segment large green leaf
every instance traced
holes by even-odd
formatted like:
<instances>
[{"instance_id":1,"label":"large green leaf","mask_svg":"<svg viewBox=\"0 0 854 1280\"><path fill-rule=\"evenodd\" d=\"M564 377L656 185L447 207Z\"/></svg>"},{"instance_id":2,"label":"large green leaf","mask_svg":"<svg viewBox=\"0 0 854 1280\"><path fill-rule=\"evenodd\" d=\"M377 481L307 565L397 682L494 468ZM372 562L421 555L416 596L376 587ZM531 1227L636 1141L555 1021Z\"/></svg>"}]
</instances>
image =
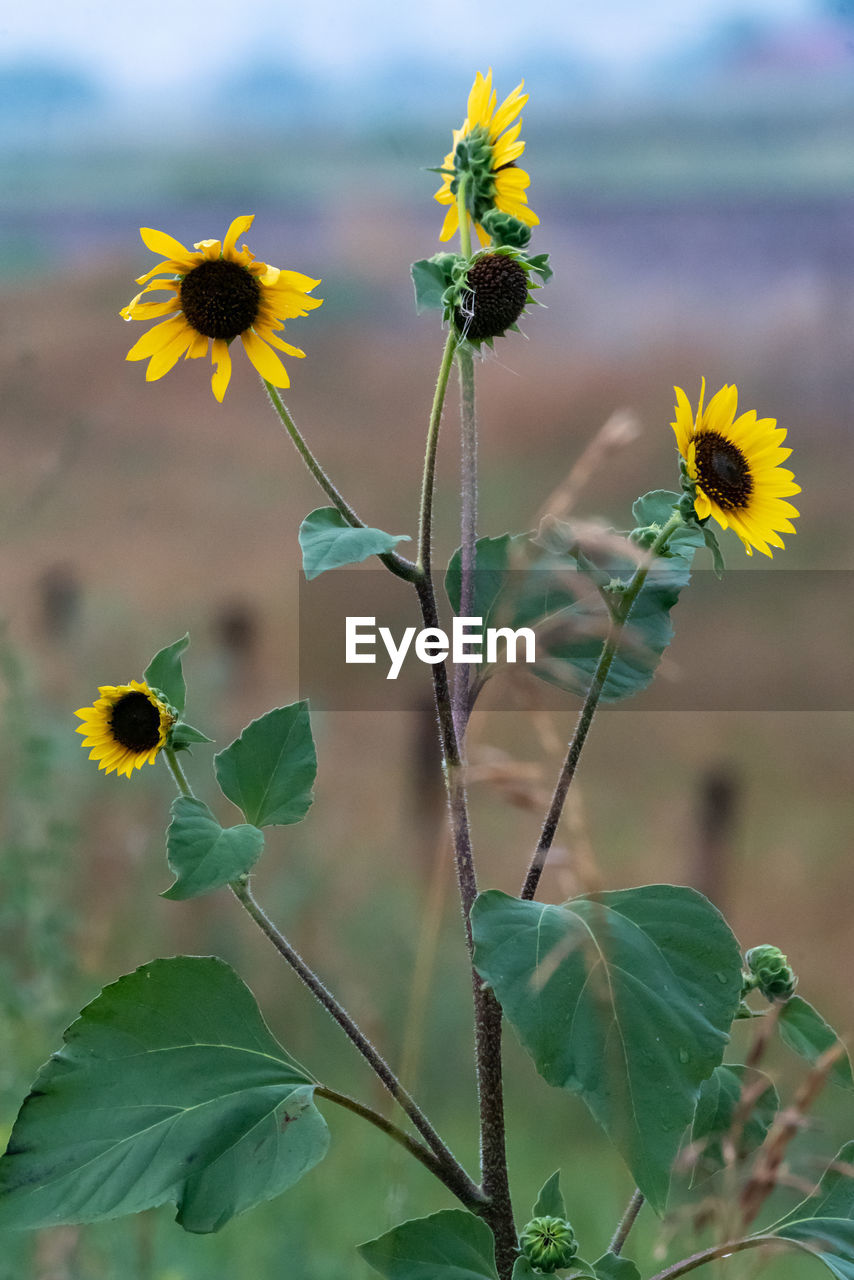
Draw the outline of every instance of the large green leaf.
<instances>
[{"instance_id":1,"label":"large green leaf","mask_svg":"<svg viewBox=\"0 0 854 1280\"><path fill-rule=\"evenodd\" d=\"M843 1146L822 1177L815 1191L775 1224L773 1230L792 1222L810 1218L846 1218L854 1220L854 1141Z\"/></svg>"},{"instance_id":2,"label":"large green leaf","mask_svg":"<svg viewBox=\"0 0 854 1280\"><path fill-rule=\"evenodd\" d=\"M551 1084L580 1094L623 1155L639 1187L656 1211L664 1210L672 1165L683 1132L692 1117L702 1083L720 1062L741 992L741 958L738 945L721 914L697 891L668 885L654 885L574 899L561 907L522 901L493 890L480 895L472 910L476 969L491 987L540 1073Z\"/></svg>"},{"instance_id":3,"label":"large green leaf","mask_svg":"<svg viewBox=\"0 0 854 1280\"><path fill-rule=\"evenodd\" d=\"M257 827L292 824L302 820L310 808L317 764L307 701L272 710L248 725L239 737L213 759L216 775L223 793L242 811L248 822Z\"/></svg>"},{"instance_id":4,"label":"large green leaf","mask_svg":"<svg viewBox=\"0 0 854 1280\"><path fill-rule=\"evenodd\" d=\"M60 1223L93 1221L138 1212L170 1200L178 1205L178 1219L189 1232L214 1232L239 1212L284 1191L325 1155L329 1133L313 1102L314 1079L273 1039L248 988L227 964L213 957L178 957L153 961L104 989L66 1032L64 1045L43 1067L21 1109L0 1167L0 1227L40 1227Z\"/></svg>"},{"instance_id":5,"label":"large green leaf","mask_svg":"<svg viewBox=\"0 0 854 1280\"><path fill-rule=\"evenodd\" d=\"M733 1140L737 1140L738 1159L744 1159L762 1144L779 1108L779 1096L771 1080L757 1069L739 1065L726 1064L718 1067L701 1086L690 1137L696 1151L693 1181L713 1174L726 1165L722 1141L730 1131L744 1095L748 1092L755 1100Z\"/></svg>"},{"instance_id":6,"label":"large green leaf","mask_svg":"<svg viewBox=\"0 0 854 1280\"><path fill-rule=\"evenodd\" d=\"M162 692L168 701L180 714L184 709L186 698L186 687L182 669L182 655L190 643L189 634L185 634L181 639L160 650L150 662L144 673L144 679L149 686Z\"/></svg>"},{"instance_id":7,"label":"large green leaf","mask_svg":"<svg viewBox=\"0 0 854 1280\"><path fill-rule=\"evenodd\" d=\"M490 1229L482 1220L463 1210L444 1210L424 1218L407 1221L378 1238L359 1246L358 1250L367 1263L389 1280L498 1280L494 1252L494 1240Z\"/></svg>"},{"instance_id":8,"label":"large green leaf","mask_svg":"<svg viewBox=\"0 0 854 1280\"><path fill-rule=\"evenodd\" d=\"M375 528L351 526L336 508L326 507L311 512L303 521L299 530L299 541L302 552L305 577L310 580L329 570L364 561L373 555L380 555L394 550L400 541L409 539L409 535L391 535Z\"/></svg>"},{"instance_id":9,"label":"large green leaf","mask_svg":"<svg viewBox=\"0 0 854 1280\"><path fill-rule=\"evenodd\" d=\"M780 1011L778 1025L780 1036L791 1049L813 1066L826 1051L839 1046L841 1053L828 1073L828 1081L846 1089L854 1089L854 1077L849 1056L837 1034L812 1005L796 994L784 1003Z\"/></svg>"},{"instance_id":10,"label":"large green leaf","mask_svg":"<svg viewBox=\"0 0 854 1280\"><path fill-rule=\"evenodd\" d=\"M176 878L175 883L160 896L172 900L185 900L219 888L250 870L260 856L264 845L264 834L256 827L246 824L223 829L209 808L201 800L180 795L172 803L172 820L167 831L167 854L169 865Z\"/></svg>"},{"instance_id":11,"label":"large green leaf","mask_svg":"<svg viewBox=\"0 0 854 1280\"><path fill-rule=\"evenodd\" d=\"M791 1241L806 1249L822 1262L837 1280L854 1280L854 1223L851 1219L820 1218L802 1219L774 1230L774 1234L781 1239Z\"/></svg>"}]
</instances>

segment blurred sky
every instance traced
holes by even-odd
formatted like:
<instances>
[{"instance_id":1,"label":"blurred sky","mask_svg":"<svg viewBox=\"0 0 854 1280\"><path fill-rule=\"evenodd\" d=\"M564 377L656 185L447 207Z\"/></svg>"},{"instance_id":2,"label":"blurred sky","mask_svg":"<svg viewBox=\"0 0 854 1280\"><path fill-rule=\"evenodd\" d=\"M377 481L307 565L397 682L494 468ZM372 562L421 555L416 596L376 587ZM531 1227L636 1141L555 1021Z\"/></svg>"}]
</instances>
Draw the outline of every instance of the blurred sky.
<instances>
[{"instance_id":1,"label":"blurred sky","mask_svg":"<svg viewBox=\"0 0 854 1280\"><path fill-rule=\"evenodd\" d=\"M571 0L566 4L534 2L521 7L519 0L430 0L410 5L396 0L314 0L299 4L282 0L259 0L245 7L221 0L123 0L75 0L38 0L31 4L7 5L0 23L0 57L5 62L28 58L70 61L135 97L140 90L184 92L192 89L192 81L227 71L231 66L264 55L342 75L417 52L466 69L490 59L511 60L514 51L540 47L624 69L701 39L716 26L741 19L798 20L818 11L820 0L635 0Z\"/></svg>"}]
</instances>

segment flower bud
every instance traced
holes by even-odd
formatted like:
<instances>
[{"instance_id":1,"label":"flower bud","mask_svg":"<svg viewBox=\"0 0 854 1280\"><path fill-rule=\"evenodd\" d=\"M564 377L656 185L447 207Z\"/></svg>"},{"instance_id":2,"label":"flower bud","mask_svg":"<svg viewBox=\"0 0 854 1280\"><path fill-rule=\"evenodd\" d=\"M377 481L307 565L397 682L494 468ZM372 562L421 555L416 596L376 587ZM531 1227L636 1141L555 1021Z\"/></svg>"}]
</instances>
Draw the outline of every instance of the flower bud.
<instances>
[{"instance_id":1,"label":"flower bud","mask_svg":"<svg viewBox=\"0 0 854 1280\"><path fill-rule=\"evenodd\" d=\"M769 1001L786 1001L794 994L797 984L797 978L789 964L785 955L775 946L766 944L752 948L746 953L745 961L754 981L753 983Z\"/></svg>"},{"instance_id":2,"label":"flower bud","mask_svg":"<svg viewBox=\"0 0 854 1280\"><path fill-rule=\"evenodd\" d=\"M568 1221L557 1217L545 1216L532 1219L524 1228L519 1239L522 1252L532 1265L543 1272L552 1273L561 1268L569 1266L578 1251L574 1232Z\"/></svg>"},{"instance_id":3,"label":"flower bud","mask_svg":"<svg viewBox=\"0 0 854 1280\"><path fill-rule=\"evenodd\" d=\"M491 208L485 212L481 221L483 227L496 246L523 249L529 244L532 235L531 228L511 215L495 208Z\"/></svg>"}]
</instances>

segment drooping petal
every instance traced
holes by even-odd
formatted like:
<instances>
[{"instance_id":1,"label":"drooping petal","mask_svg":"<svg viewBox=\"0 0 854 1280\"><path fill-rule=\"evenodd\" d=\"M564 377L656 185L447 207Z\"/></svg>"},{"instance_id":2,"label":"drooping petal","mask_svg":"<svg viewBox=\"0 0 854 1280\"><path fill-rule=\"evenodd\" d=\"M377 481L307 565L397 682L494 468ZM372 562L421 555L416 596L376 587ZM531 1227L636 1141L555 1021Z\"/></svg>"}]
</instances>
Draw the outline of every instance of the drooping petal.
<instances>
[{"instance_id":1,"label":"drooping petal","mask_svg":"<svg viewBox=\"0 0 854 1280\"><path fill-rule=\"evenodd\" d=\"M190 251L179 241L167 233L152 228L142 227L139 232L144 243L151 251L169 259L186 258Z\"/></svg>"},{"instance_id":2,"label":"drooping petal","mask_svg":"<svg viewBox=\"0 0 854 1280\"><path fill-rule=\"evenodd\" d=\"M211 386L216 399L221 403L231 377L231 359L228 345L224 339L214 339L212 349L212 360L216 368L212 378Z\"/></svg>"},{"instance_id":3,"label":"drooping petal","mask_svg":"<svg viewBox=\"0 0 854 1280\"><path fill-rule=\"evenodd\" d=\"M263 340L250 329L241 335L241 340L250 360L262 378L276 386L286 388L291 384L287 372L279 359Z\"/></svg>"},{"instance_id":4,"label":"drooping petal","mask_svg":"<svg viewBox=\"0 0 854 1280\"><path fill-rule=\"evenodd\" d=\"M255 214L239 216L232 221L226 233L222 248L222 256L227 259L232 257L238 238L250 228L254 220Z\"/></svg>"}]
</instances>

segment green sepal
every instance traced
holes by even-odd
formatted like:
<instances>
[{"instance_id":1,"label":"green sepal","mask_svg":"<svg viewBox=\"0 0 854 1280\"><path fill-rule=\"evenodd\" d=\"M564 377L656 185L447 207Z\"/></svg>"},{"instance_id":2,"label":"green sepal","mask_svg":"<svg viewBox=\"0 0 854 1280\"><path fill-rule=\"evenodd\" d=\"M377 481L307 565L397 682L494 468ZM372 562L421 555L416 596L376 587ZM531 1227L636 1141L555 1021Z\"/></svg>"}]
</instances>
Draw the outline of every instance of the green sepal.
<instances>
[{"instance_id":1,"label":"green sepal","mask_svg":"<svg viewBox=\"0 0 854 1280\"><path fill-rule=\"evenodd\" d=\"M375 528L351 526L335 507L314 509L301 523L298 536L302 554L305 577L309 581L329 570L364 561L374 555L381 555L393 551L401 540L410 540L409 535L391 535Z\"/></svg>"},{"instance_id":2,"label":"green sepal","mask_svg":"<svg viewBox=\"0 0 854 1280\"><path fill-rule=\"evenodd\" d=\"M191 746L197 744L211 743L213 740L203 733L185 722L178 722L170 732L167 744L174 751L190 750Z\"/></svg>"},{"instance_id":3,"label":"green sepal","mask_svg":"<svg viewBox=\"0 0 854 1280\"><path fill-rule=\"evenodd\" d=\"M757 1085L764 1081L764 1087L741 1124L737 1158L743 1160L761 1146L779 1110L780 1100L776 1088L768 1077L754 1068L741 1065L722 1064L702 1084L694 1116L690 1139L692 1147L697 1151L691 1181L692 1186L724 1168L723 1139L730 1131L745 1092L753 1093Z\"/></svg>"},{"instance_id":4,"label":"green sepal","mask_svg":"<svg viewBox=\"0 0 854 1280\"><path fill-rule=\"evenodd\" d=\"M186 698L186 686L182 669L181 656L190 643L189 634L185 634L181 639L162 649L155 655L144 672L143 678L149 687L160 692L171 707L180 714L184 709Z\"/></svg>"},{"instance_id":5,"label":"green sepal","mask_svg":"<svg viewBox=\"0 0 854 1280\"><path fill-rule=\"evenodd\" d=\"M411 273L415 294L416 312L420 314L427 310L443 310L443 294L453 280L453 268L460 259L453 253L442 252L425 259L414 262L411 267Z\"/></svg>"},{"instance_id":6,"label":"green sepal","mask_svg":"<svg viewBox=\"0 0 854 1280\"><path fill-rule=\"evenodd\" d=\"M670 885L648 885L640 888L592 895L555 906L516 899L494 890L480 894L471 911L475 968L496 996L522 1044L547 1083L580 1095L623 1157L654 1211L662 1213L667 1200L671 1168L686 1126L692 1119L702 1083L720 1063L741 991L741 953L734 936L718 910L696 890Z\"/></svg>"},{"instance_id":7,"label":"green sepal","mask_svg":"<svg viewBox=\"0 0 854 1280\"><path fill-rule=\"evenodd\" d=\"M492 1231L482 1220L463 1210L451 1209L438 1212L424 1218L409 1220L375 1239L358 1246L357 1251L367 1263L388 1280L498 1280Z\"/></svg>"},{"instance_id":8,"label":"green sepal","mask_svg":"<svg viewBox=\"0 0 854 1280\"><path fill-rule=\"evenodd\" d=\"M559 1186L560 1170L558 1170L548 1179L541 1189L531 1212L531 1218L547 1216L566 1218L566 1206Z\"/></svg>"},{"instance_id":9,"label":"green sepal","mask_svg":"<svg viewBox=\"0 0 854 1280\"><path fill-rule=\"evenodd\" d=\"M849 1055L839 1036L811 1004L798 995L794 995L781 1006L777 1025L781 1038L787 1046L813 1067L828 1049L840 1046L841 1056L836 1059L827 1076L827 1081L847 1090L854 1090L854 1076Z\"/></svg>"},{"instance_id":10,"label":"green sepal","mask_svg":"<svg viewBox=\"0 0 854 1280\"><path fill-rule=\"evenodd\" d=\"M170 868L176 878L175 883L159 896L172 901L186 900L220 888L248 872L255 864L263 851L264 839L262 831L252 825L242 824L226 829L222 828L207 805L197 798L180 796L173 801L171 808L172 820L166 834L167 857Z\"/></svg>"},{"instance_id":11,"label":"green sepal","mask_svg":"<svg viewBox=\"0 0 854 1280\"><path fill-rule=\"evenodd\" d=\"M552 277L554 273L549 264L549 253L542 253L540 254L526 257L527 262L531 270L539 275L544 284L548 282Z\"/></svg>"},{"instance_id":12,"label":"green sepal","mask_svg":"<svg viewBox=\"0 0 854 1280\"><path fill-rule=\"evenodd\" d=\"M598 1280L641 1280L641 1274L636 1264L629 1259L609 1251L597 1260L593 1265L594 1273Z\"/></svg>"},{"instance_id":13,"label":"green sepal","mask_svg":"<svg viewBox=\"0 0 854 1280\"><path fill-rule=\"evenodd\" d=\"M233 1216L284 1191L326 1155L329 1138L325 1122L312 1102L316 1082L273 1038L250 991L229 966L215 957L180 956L153 961L102 990L66 1032L63 1046L41 1070L18 1115L5 1156L0 1161L0 1228L31 1228L96 1221L139 1212L173 1200L178 1206L177 1220L188 1232L216 1232Z\"/></svg>"},{"instance_id":14,"label":"green sepal","mask_svg":"<svg viewBox=\"0 0 854 1280\"><path fill-rule=\"evenodd\" d=\"M725 570L725 562L716 533L710 524L707 524L702 527L702 531L705 545L712 555L713 559L713 569L717 578L721 579Z\"/></svg>"},{"instance_id":15,"label":"green sepal","mask_svg":"<svg viewBox=\"0 0 854 1280\"><path fill-rule=\"evenodd\" d=\"M257 827L295 824L305 817L313 801L313 788L317 767L316 753L311 730L308 702L303 701L272 710L249 724L234 742L214 757L216 777L223 794L242 811L248 822Z\"/></svg>"}]
</instances>

